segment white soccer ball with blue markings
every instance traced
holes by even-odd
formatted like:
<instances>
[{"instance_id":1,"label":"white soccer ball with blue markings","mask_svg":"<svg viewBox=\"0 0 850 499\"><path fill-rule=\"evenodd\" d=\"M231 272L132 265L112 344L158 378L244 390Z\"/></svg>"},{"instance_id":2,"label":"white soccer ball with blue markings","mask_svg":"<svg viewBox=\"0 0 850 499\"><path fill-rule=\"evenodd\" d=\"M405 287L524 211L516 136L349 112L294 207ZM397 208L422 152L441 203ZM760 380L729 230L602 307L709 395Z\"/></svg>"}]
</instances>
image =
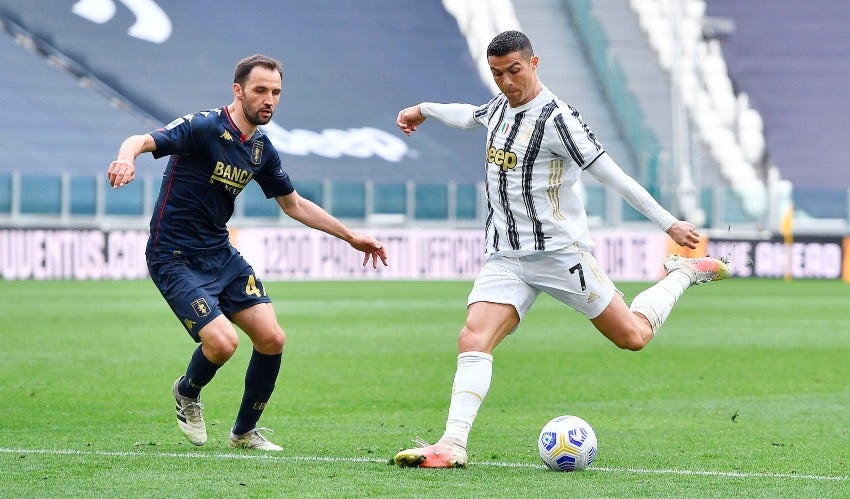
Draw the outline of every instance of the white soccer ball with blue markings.
<instances>
[{"instance_id":1,"label":"white soccer ball with blue markings","mask_svg":"<svg viewBox=\"0 0 850 499\"><path fill-rule=\"evenodd\" d=\"M538 448L540 457L548 468L555 471L578 471L584 469L592 463L596 456L598 447L597 438L593 429L586 421L576 416L568 415L562 415L551 420L542 428L538 441Z\"/></svg>"}]
</instances>

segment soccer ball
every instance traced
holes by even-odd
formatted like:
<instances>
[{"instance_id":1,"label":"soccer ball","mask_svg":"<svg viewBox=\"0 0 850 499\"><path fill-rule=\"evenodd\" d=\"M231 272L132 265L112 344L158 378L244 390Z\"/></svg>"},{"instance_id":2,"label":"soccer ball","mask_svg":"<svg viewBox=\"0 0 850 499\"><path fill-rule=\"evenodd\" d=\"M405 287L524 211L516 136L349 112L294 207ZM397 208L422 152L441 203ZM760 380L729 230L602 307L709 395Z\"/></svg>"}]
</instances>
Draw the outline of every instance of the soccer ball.
<instances>
[{"instance_id":1,"label":"soccer ball","mask_svg":"<svg viewBox=\"0 0 850 499\"><path fill-rule=\"evenodd\" d=\"M582 470L591 464L596 456L598 447L595 433L591 426L581 418L570 415L563 415L550 420L542 429L538 441L539 455L546 466L551 470L568 472Z\"/></svg>"}]
</instances>

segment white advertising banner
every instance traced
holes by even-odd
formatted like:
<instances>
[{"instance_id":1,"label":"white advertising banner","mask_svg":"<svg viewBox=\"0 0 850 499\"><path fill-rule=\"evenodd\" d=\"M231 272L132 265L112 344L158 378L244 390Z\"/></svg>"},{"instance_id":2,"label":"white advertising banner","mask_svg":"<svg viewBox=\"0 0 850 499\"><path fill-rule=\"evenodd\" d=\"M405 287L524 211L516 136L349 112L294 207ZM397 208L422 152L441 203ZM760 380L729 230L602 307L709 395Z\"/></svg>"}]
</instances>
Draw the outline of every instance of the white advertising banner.
<instances>
[{"instance_id":1,"label":"white advertising banner","mask_svg":"<svg viewBox=\"0 0 850 499\"><path fill-rule=\"evenodd\" d=\"M263 280L342 280L346 279L443 280L473 280L484 262L483 229L450 230L414 229L369 229L365 231L385 243L389 257L389 266L376 269L361 266L363 255L342 241L317 230L295 227L232 228L231 240ZM144 254L148 233L143 230L71 230L12 229L0 231L0 280L34 279L39 280L70 279L74 280L123 279L142 279L148 276ZM651 281L660 278L662 261L668 249L668 237L659 232L599 231L593 235L597 244L593 252L602 267L614 281Z\"/></svg>"},{"instance_id":2,"label":"white advertising banner","mask_svg":"<svg viewBox=\"0 0 850 499\"><path fill-rule=\"evenodd\" d=\"M142 230L118 230L105 232L101 230L50 230L16 229L12 230L0 230L0 277L4 280L32 279L37 280L65 280L138 279L145 278L148 274L144 253L149 232Z\"/></svg>"},{"instance_id":3,"label":"white advertising banner","mask_svg":"<svg viewBox=\"0 0 850 499\"><path fill-rule=\"evenodd\" d=\"M362 267L362 255L340 240L315 230L295 228L245 228L231 231L231 240L263 279L341 279L354 278L377 279L474 279L483 264L484 254L483 230L437 230L403 229L371 230L367 231L386 245L389 258L389 267L379 266L378 270ZM598 243L592 251L602 267L613 280L651 281L659 278L662 271L661 265L668 248L668 237L660 232L610 232L595 233L594 240Z\"/></svg>"},{"instance_id":4,"label":"white advertising banner","mask_svg":"<svg viewBox=\"0 0 850 499\"><path fill-rule=\"evenodd\" d=\"M362 266L363 255L341 240L319 231L303 228L245 228L231 231L231 240L263 280L292 279L430 279L473 279L483 263L483 230L437 230L391 229L366 231L385 244L389 260L389 266L376 269Z\"/></svg>"},{"instance_id":5,"label":"white advertising banner","mask_svg":"<svg viewBox=\"0 0 850 499\"><path fill-rule=\"evenodd\" d=\"M663 260L670 253L671 245L675 245L667 235L659 231L597 231L592 234L592 239L597 243L592 252L603 270L615 281L654 281L660 279L663 275Z\"/></svg>"}]
</instances>

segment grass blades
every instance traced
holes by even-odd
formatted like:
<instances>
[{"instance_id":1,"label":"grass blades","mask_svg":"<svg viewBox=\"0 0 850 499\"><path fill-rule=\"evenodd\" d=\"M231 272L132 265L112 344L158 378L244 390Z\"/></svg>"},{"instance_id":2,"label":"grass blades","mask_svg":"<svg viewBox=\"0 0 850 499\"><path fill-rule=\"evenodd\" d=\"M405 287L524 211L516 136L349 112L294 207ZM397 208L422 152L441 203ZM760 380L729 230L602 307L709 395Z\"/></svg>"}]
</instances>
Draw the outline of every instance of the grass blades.
<instances>
[{"instance_id":1,"label":"grass blades","mask_svg":"<svg viewBox=\"0 0 850 499\"><path fill-rule=\"evenodd\" d=\"M195 448L181 436L174 421L171 382L184 371L194 346L150 281L10 282L0 283L0 394L0 479L3 496L258 497L389 497L569 497L850 497L850 370L850 287L837 281L732 280L695 287L686 293L657 337L641 352L620 351L597 333L583 316L542 295L518 330L495 351L493 384L471 434L469 470L398 469L385 463L415 436L434 441L442 434L455 364L457 333L464 321L468 282L266 282L288 340L277 390L260 423L277 431L270 439L284 447L282 454L228 449L227 436L238 406L251 344L243 334L238 352L203 392L210 442ZM537 456L536 437L545 422L559 414L577 414L592 424L599 439L599 455L589 471L567 474L545 471ZM646 284L630 282L622 285L628 303Z\"/></svg>"}]
</instances>

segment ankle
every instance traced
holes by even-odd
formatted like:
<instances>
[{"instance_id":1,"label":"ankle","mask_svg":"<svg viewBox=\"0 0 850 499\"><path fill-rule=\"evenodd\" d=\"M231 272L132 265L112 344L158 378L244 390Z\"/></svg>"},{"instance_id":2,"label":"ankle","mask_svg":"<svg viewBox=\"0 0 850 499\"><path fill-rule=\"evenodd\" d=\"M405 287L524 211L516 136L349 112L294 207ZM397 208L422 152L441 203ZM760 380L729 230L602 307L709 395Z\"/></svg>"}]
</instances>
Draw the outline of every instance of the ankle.
<instances>
[{"instance_id":1,"label":"ankle","mask_svg":"<svg viewBox=\"0 0 850 499\"><path fill-rule=\"evenodd\" d=\"M446 445L459 448L466 450L466 443L457 438L453 437L448 437L444 436L438 440L437 444Z\"/></svg>"}]
</instances>

